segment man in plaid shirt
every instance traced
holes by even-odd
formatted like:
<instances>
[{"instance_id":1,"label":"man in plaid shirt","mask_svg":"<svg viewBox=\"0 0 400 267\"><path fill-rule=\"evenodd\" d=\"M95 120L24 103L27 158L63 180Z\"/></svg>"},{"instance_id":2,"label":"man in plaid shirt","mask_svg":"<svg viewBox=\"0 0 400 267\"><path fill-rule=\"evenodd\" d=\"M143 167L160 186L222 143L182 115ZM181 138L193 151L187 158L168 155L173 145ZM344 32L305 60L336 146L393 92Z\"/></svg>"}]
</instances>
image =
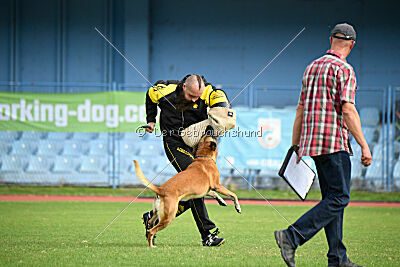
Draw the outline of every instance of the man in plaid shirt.
<instances>
[{"instance_id":1,"label":"man in plaid shirt","mask_svg":"<svg viewBox=\"0 0 400 267\"><path fill-rule=\"evenodd\" d=\"M295 266L295 249L309 240L324 227L329 247L328 256L328 266L359 266L348 259L345 246L342 241L343 233L343 213L350 200L351 163L349 156L351 152L349 140L349 130L362 149L361 163L365 166L370 166L372 159L371 154L367 143L363 135L359 116L355 107L356 79L353 68L345 61L355 43L356 34L352 26L346 23L336 25L332 31L330 39L331 47L323 57L315 60L306 68L302 82L302 89L293 128L292 145L298 146L298 162L302 156L311 156L315 163L322 195L322 200L287 229L275 231L275 238L285 262L288 266Z\"/></svg>"}]
</instances>

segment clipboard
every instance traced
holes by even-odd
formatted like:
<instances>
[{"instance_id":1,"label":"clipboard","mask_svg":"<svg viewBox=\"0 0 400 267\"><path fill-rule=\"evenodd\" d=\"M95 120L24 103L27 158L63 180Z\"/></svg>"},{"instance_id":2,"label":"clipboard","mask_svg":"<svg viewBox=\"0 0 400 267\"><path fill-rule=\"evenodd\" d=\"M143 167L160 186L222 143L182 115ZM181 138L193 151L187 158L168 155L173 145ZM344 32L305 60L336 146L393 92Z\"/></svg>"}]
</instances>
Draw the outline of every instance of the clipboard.
<instances>
[{"instance_id":1,"label":"clipboard","mask_svg":"<svg viewBox=\"0 0 400 267\"><path fill-rule=\"evenodd\" d=\"M297 154L298 146L292 146L288 151L284 161L278 173L278 175L284 179L285 181L299 197L303 201L305 200L312 185L315 179L316 175L314 171L309 167L303 159L297 164Z\"/></svg>"}]
</instances>

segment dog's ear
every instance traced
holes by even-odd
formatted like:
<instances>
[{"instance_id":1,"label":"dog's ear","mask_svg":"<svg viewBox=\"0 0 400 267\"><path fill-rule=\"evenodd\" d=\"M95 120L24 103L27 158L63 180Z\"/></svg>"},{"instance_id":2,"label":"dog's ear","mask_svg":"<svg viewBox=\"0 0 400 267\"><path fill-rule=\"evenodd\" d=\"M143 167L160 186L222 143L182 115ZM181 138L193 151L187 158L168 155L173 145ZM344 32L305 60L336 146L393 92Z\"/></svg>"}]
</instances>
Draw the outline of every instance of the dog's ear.
<instances>
[{"instance_id":1,"label":"dog's ear","mask_svg":"<svg viewBox=\"0 0 400 267\"><path fill-rule=\"evenodd\" d=\"M210 141L210 147L212 151L215 151L217 146L217 143L213 141Z\"/></svg>"}]
</instances>

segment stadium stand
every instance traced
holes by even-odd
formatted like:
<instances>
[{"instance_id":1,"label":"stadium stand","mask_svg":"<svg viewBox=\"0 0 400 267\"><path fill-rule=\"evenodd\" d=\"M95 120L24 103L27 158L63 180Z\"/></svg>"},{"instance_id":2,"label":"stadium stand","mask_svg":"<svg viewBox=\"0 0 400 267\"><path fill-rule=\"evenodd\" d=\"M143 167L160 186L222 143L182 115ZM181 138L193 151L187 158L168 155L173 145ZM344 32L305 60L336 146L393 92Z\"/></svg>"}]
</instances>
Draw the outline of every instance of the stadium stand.
<instances>
[{"instance_id":1,"label":"stadium stand","mask_svg":"<svg viewBox=\"0 0 400 267\"><path fill-rule=\"evenodd\" d=\"M63 152L61 153L65 156L71 156L78 157L82 155L86 155L89 150L89 144L86 142L82 142L75 140L66 140L64 143L63 148Z\"/></svg>"},{"instance_id":2,"label":"stadium stand","mask_svg":"<svg viewBox=\"0 0 400 267\"><path fill-rule=\"evenodd\" d=\"M152 156L161 155L162 153L161 149L162 145L159 141L145 140L147 141L142 142L142 145L140 146L138 156Z\"/></svg>"},{"instance_id":3,"label":"stadium stand","mask_svg":"<svg viewBox=\"0 0 400 267\"><path fill-rule=\"evenodd\" d=\"M56 156L54 163L53 168L51 168L51 172L55 174L69 174L74 173L77 167L77 163L75 162L79 161L79 158L75 157L69 157L64 155L62 156Z\"/></svg>"},{"instance_id":4,"label":"stadium stand","mask_svg":"<svg viewBox=\"0 0 400 267\"><path fill-rule=\"evenodd\" d=\"M104 157L94 156L82 156L81 158L81 162L82 162L79 168L79 172L83 173L96 174L103 174L107 163L105 158Z\"/></svg>"},{"instance_id":5,"label":"stadium stand","mask_svg":"<svg viewBox=\"0 0 400 267\"><path fill-rule=\"evenodd\" d=\"M399 189L400 187L400 159L395 165L393 171L393 181L394 185L398 187Z\"/></svg>"},{"instance_id":6,"label":"stadium stand","mask_svg":"<svg viewBox=\"0 0 400 267\"><path fill-rule=\"evenodd\" d=\"M47 138L47 139L52 140L58 140L62 141L67 140L72 138L73 134L74 133L64 132L49 132Z\"/></svg>"},{"instance_id":7,"label":"stadium stand","mask_svg":"<svg viewBox=\"0 0 400 267\"><path fill-rule=\"evenodd\" d=\"M50 169L54 163L52 159L54 159L53 157L35 156L31 156L29 160L28 166L26 170L24 171L27 173L46 174L48 174L50 170Z\"/></svg>"},{"instance_id":8,"label":"stadium stand","mask_svg":"<svg viewBox=\"0 0 400 267\"><path fill-rule=\"evenodd\" d=\"M370 126L374 127L377 126L380 120L379 114L379 110L377 108L373 107L365 107L360 110L360 116L361 122L363 126Z\"/></svg>"},{"instance_id":9,"label":"stadium stand","mask_svg":"<svg viewBox=\"0 0 400 267\"><path fill-rule=\"evenodd\" d=\"M73 139L76 140L85 141L89 141L94 139L97 138L98 134L94 133L84 132L77 132L73 134Z\"/></svg>"},{"instance_id":10,"label":"stadium stand","mask_svg":"<svg viewBox=\"0 0 400 267\"><path fill-rule=\"evenodd\" d=\"M38 144L34 141L22 140L18 140L13 143L12 146L11 154L14 155L19 155L24 156L34 154L32 153L36 152Z\"/></svg>"},{"instance_id":11,"label":"stadium stand","mask_svg":"<svg viewBox=\"0 0 400 267\"><path fill-rule=\"evenodd\" d=\"M0 140L4 141L5 142L12 142L16 140L18 140L21 135L21 133L20 132L10 131L0 131Z\"/></svg>"},{"instance_id":12,"label":"stadium stand","mask_svg":"<svg viewBox=\"0 0 400 267\"><path fill-rule=\"evenodd\" d=\"M124 156L127 155L133 155L137 154L138 150L137 146L137 142L133 140L120 140L119 143L119 153ZM143 145L142 143L141 145Z\"/></svg>"},{"instance_id":13,"label":"stadium stand","mask_svg":"<svg viewBox=\"0 0 400 267\"><path fill-rule=\"evenodd\" d=\"M111 154L109 142L108 142L105 140L94 140L90 141L89 155L100 156L106 157L109 154Z\"/></svg>"},{"instance_id":14,"label":"stadium stand","mask_svg":"<svg viewBox=\"0 0 400 267\"><path fill-rule=\"evenodd\" d=\"M29 160L26 156L3 155L2 155L1 158L1 164L0 173L4 174L7 173L12 173L17 174L21 172L21 170L25 170Z\"/></svg>"},{"instance_id":15,"label":"stadium stand","mask_svg":"<svg viewBox=\"0 0 400 267\"><path fill-rule=\"evenodd\" d=\"M11 150L11 147L10 142L8 142L0 141L0 155L8 155Z\"/></svg>"},{"instance_id":16,"label":"stadium stand","mask_svg":"<svg viewBox=\"0 0 400 267\"><path fill-rule=\"evenodd\" d=\"M21 135L20 139L25 140L38 140L46 138L47 134L48 133L41 132L25 131L27 132L22 132Z\"/></svg>"},{"instance_id":17,"label":"stadium stand","mask_svg":"<svg viewBox=\"0 0 400 267\"><path fill-rule=\"evenodd\" d=\"M40 140L39 143L37 153L37 155L42 155L55 156L60 154L63 148L63 144L59 142L57 142L46 140Z\"/></svg>"},{"instance_id":18,"label":"stadium stand","mask_svg":"<svg viewBox=\"0 0 400 267\"><path fill-rule=\"evenodd\" d=\"M366 140L369 145L373 143L374 142L376 138L376 134L375 127L364 127L363 126L362 131Z\"/></svg>"},{"instance_id":19,"label":"stadium stand","mask_svg":"<svg viewBox=\"0 0 400 267\"><path fill-rule=\"evenodd\" d=\"M376 187L382 186L382 161L380 160L376 160L367 168L365 178L370 181L371 185L371 186Z\"/></svg>"}]
</instances>

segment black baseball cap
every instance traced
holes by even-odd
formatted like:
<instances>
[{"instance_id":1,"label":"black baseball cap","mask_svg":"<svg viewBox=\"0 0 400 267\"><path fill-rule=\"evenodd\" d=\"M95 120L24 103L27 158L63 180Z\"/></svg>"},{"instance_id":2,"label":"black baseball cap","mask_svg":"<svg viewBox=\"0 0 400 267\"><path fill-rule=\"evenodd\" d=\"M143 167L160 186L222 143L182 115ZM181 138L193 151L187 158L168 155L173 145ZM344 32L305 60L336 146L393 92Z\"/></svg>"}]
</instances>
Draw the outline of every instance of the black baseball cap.
<instances>
[{"instance_id":1,"label":"black baseball cap","mask_svg":"<svg viewBox=\"0 0 400 267\"><path fill-rule=\"evenodd\" d=\"M336 25L331 32L331 37L332 37L345 40L351 40L355 41L356 39L356 33L353 27L353 26L350 25L346 23L342 23ZM342 34L345 36L339 36L336 34Z\"/></svg>"}]
</instances>

